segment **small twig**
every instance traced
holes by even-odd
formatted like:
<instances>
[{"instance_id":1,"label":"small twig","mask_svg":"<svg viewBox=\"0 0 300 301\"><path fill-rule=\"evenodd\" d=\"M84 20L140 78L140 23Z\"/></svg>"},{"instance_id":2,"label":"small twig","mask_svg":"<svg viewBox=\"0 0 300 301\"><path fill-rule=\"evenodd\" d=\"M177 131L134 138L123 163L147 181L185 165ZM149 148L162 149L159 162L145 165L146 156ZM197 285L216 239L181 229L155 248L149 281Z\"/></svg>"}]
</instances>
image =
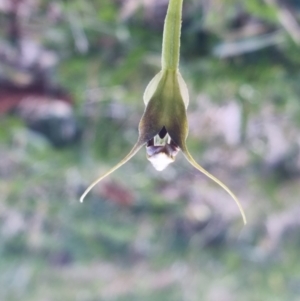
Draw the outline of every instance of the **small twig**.
<instances>
[{"instance_id":1,"label":"small twig","mask_svg":"<svg viewBox=\"0 0 300 301\"><path fill-rule=\"evenodd\" d=\"M265 0L265 2L269 5L273 7L277 10L278 19L281 24L291 37L296 44L300 45L300 27L294 15L290 9L286 6L281 5L276 1L278 0Z\"/></svg>"},{"instance_id":2,"label":"small twig","mask_svg":"<svg viewBox=\"0 0 300 301\"><path fill-rule=\"evenodd\" d=\"M243 54L257 51L267 47L269 47L280 44L283 40L283 35L279 32L274 32L274 33L262 35L261 36L244 39L231 42L226 42L216 46L213 50L214 55L220 58L224 58L238 56Z\"/></svg>"},{"instance_id":3,"label":"small twig","mask_svg":"<svg viewBox=\"0 0 300 301\"><path fill-rule=\"evenodd\" d=\"M87 53L87 52L89 48L89 43L85 33L81 25L80 23L79 25L79 16L74 14L70 12L68 12L67 15L68 20L70 24L71 31L73 35L75 44L78 51L83 54Z\"/></svg>"}]
</instances>

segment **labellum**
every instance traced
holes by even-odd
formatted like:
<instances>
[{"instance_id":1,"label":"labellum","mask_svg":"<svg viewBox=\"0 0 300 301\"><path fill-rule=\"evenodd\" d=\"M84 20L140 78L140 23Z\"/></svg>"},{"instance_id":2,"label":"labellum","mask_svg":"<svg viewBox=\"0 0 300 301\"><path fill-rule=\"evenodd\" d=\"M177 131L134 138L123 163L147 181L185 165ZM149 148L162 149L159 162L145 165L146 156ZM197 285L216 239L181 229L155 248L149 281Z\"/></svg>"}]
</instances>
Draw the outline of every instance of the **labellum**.
<instances>
[{"instance_id":1,"label":"labellum","mask_svg":"<svg viewBox=\"0 0 300 301\"><path fill-rule=\"evenodd\" d=\"M195 161L189 152L186 143L186 139L188 135L188 124L186 112L189 101L189 96L187 87L179 71L179 58L182 4L182 0L170 0L164 26L162 53L162 70L151 80L146 89L144 95L145 110L139 124L139 136L137 141L127 156L111 169L91 184L80 198L81 203L89 191L99 182L124 164L129 160L144 146L146 146L147 159L151 162L156 169L160 171L166 168L170 163L174 162L175 158L179 151L182 151L185 157L191 165L211 179L223 188L235 201L241 213L244 222L246 225L246 218L243 210L237 198L227 186L207 171Z\"/></svg>"}]
</instances>

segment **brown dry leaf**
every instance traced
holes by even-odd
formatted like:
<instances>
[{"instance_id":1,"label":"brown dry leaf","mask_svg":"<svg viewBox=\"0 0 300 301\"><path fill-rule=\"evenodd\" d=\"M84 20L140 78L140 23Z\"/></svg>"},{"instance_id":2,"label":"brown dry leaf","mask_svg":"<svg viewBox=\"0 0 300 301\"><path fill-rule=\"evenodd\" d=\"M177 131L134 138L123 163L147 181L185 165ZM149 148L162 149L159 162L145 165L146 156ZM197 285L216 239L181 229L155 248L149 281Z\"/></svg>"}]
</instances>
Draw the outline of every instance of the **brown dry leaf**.
<instances>
[{"instance_id":1,"label":"brown dry leaf","mask_svg":"<svg viewBox=\"0 0 300 301\"><path fill-rule=\"evenodd\" d=\"M133 192L129 189L116 182L112 183L112 182L108 183L105 183L102 188L101 191L101 197L102 197L119 205L125 206L129 206L133 204L135 200L135 198Z\"/></svg>"}]
</instances>

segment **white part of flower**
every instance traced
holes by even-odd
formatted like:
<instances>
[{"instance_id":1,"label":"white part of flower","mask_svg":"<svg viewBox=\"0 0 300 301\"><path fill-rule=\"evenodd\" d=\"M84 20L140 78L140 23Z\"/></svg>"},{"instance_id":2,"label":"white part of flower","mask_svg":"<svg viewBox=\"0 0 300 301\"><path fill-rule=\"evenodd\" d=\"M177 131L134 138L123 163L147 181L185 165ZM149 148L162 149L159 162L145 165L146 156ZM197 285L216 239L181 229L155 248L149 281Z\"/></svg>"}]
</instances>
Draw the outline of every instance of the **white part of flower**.
<instances>
[{"instance_id":1,"label":"white part of flower","mask_svg":"<svg viewBox=\"0 0 300 301\"><path fill-rule=\"evenodd\" d=\"M150 157L148 157L148 159L152 164L156 170L161 171L165 169L170 163L174 162L174 158L173 158L169 156L165 153L161 152L162 153L158 153Z\"/></svg>"},{"instance_id":2,"label":"white part of flower","mask_svg":"<svg viewBox=\"0 0 300 301\"><path fill-rule=\"evenodd\" d=\"M155 92L162 77L163 72L161 70L159 73L154 76L147 86L144 93L143 98L143 99L146 106L150 100Z\"/></svg>"},{"instance_id":3,"label":"white part of flower","mask_svg":"<svg viewBox=\"0 0 300 301\"><path fill-rule=\"evenodd\" d=\"M180 92L186 108L188 107L189 101L189 94L187 86L180 72L178 71L177 73L178 77L177 75L179 86Z\"/></svg>"}]
</instances>

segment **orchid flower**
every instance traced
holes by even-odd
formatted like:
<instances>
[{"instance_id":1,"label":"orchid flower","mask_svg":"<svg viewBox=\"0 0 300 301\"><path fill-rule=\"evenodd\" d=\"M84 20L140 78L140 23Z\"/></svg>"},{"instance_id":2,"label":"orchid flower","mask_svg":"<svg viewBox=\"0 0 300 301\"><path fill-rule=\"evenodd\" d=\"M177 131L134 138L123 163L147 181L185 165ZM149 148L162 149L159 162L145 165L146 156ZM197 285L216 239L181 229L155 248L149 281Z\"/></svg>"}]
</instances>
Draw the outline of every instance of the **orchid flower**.
<instances>
[{"instance_id":1,"label":"orchid flower","mask_svg":"<svg viewBox=\"0 0 300 301\"><path fill-rule=\"evenodd\" d=\"M161 171L174 161L177 153L181 150L190 164L222 187L235 201L241 213L244 222L246 225L246 218L243 210L237 198L227 186L207 171L194 160L187 147L186 143L186 139L188 135L188 124L186 112L189 101L189 96L186 84L179 71L179 58L182 6L183 0L170 0L165 21L164 27L162 49L162 69L150 82L145 90L143 98L146 107L139 124L139 136L136 143L124 159L95 181L89 186L80 198L81 203L92 188L103 179L119 168L128 161L144 146L146 146L147 158L157 170Z\"/></svg>"}]
</instances>

